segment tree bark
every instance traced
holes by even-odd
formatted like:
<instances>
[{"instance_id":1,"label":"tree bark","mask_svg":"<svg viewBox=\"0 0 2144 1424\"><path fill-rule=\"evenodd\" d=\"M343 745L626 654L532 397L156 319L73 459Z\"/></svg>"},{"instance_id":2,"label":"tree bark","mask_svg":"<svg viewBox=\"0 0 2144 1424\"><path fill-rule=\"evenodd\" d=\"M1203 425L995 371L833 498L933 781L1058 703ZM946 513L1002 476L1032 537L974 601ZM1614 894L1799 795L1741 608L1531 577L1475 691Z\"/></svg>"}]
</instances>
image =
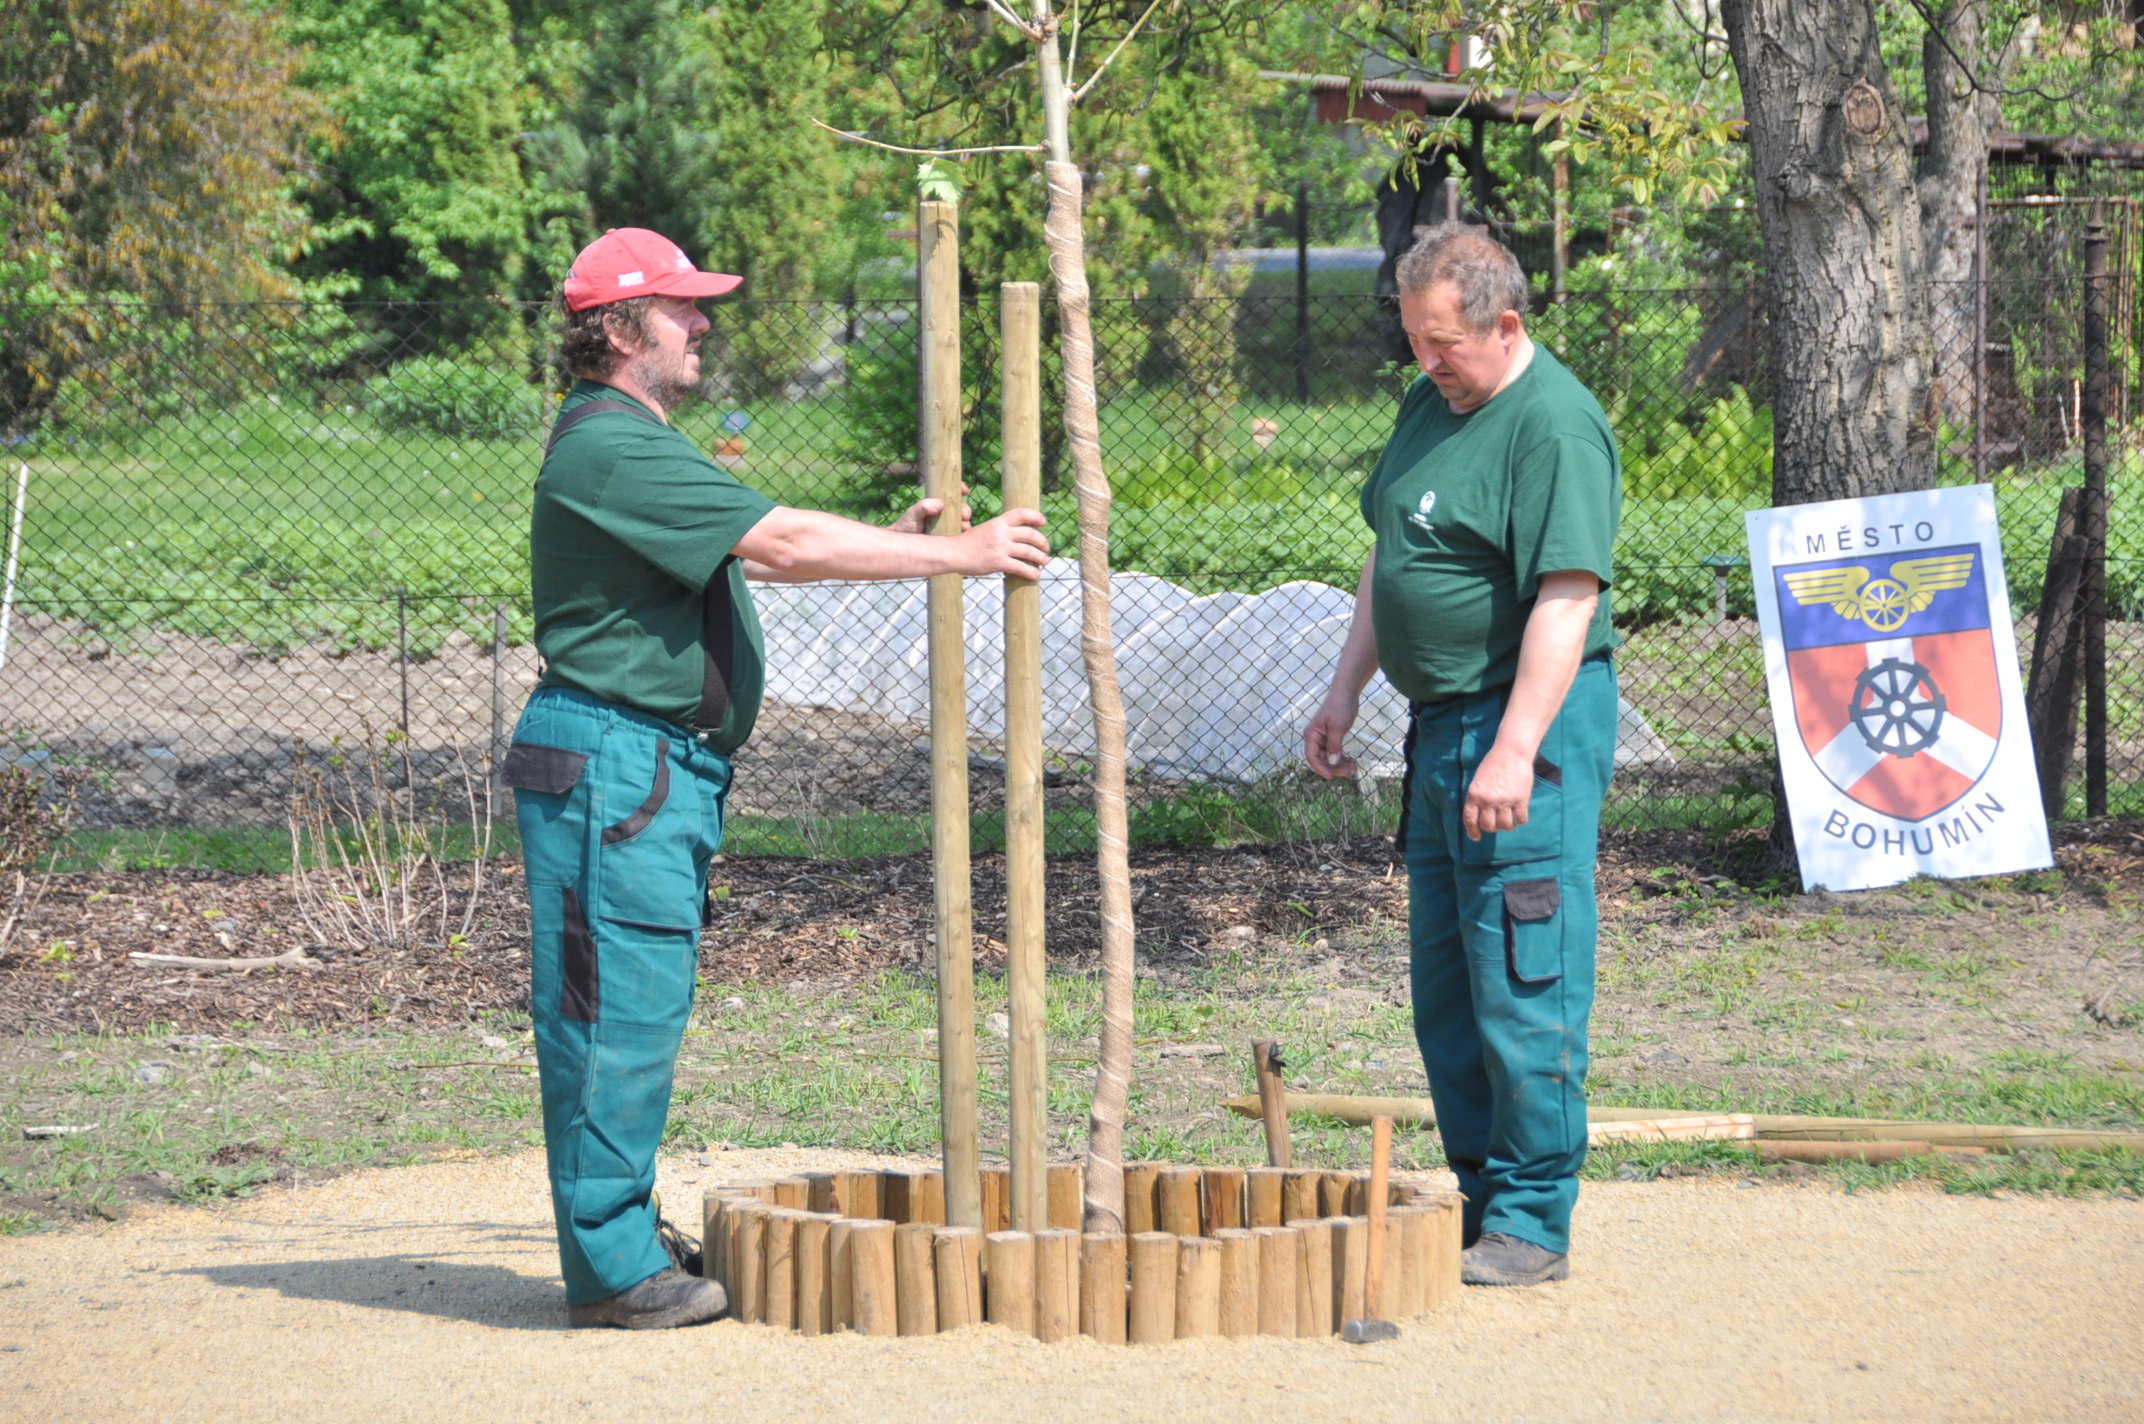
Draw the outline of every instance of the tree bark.
<instances>
[{"instance_id":1,"label":"tree bark","mask_svg":"<svg viewBox=\"0 0 2144 1424\"><path fill-rule=\"evenodd\" d=\"M1927 488L1935 476L1928 273L1906 116L1883 64L1872 0L1723 0L1722 11L1743 93L1765 263L1775 430L1774 502L1781 505Z\"/></svg>"},{"instance_id":2,"label":"tree bark","mask_svg":"<svg viewBox=\"0 0 2144 1424\"><path fill-rule=\"evenodd\" d=\"M1923 241L1928 259L1936 404L1954 427L1967 428L1974 418L1973 383L1975 368L1975 223L1979 187L1986 168L1987 136L1999 121L1999 100L1982 89L1994 87L2006 65L1985 65L1981 52L1987 0L1952 0L1936 14L1940 26L1924 35L1922 59L1927 97L1928 140L1915 177Z\"/></svg>"}]
</instances>

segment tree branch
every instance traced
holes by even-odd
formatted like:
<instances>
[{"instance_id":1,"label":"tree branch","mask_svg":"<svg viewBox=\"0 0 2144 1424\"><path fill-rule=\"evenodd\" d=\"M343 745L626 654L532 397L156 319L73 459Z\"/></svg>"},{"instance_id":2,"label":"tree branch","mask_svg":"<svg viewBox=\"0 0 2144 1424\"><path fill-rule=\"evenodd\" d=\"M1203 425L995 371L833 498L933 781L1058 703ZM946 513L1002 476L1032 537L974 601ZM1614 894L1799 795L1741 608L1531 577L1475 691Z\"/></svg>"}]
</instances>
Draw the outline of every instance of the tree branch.
<instances>
[{"instance_id":1,"label":"tree branch","mask_svg":"<svg viewBox=\"0 0 2144 1424\"><path fill-rule=\"evenodd\" d=\"M1093 72L1085 83L1072 90L1068 97L1068 104L1077 105L1088 94L1125 47L1135 36L1159 7L1161 0L1152 0L1147 9L1126 33Z\"/></svg>"},{"instance_id":2,"label":"tree branch","mask_svg":"<svg viewBox=\"0 0 2144 1424\"><path fill-rule=\"evenodd\" d=\"M810 120L814 125L845 140L896 153L929 157L964 157L977 154L998 153L1030 153L1042 151L1042 145L1003 145L942 149L926 149L889 144L870 139L858 133L840 130L824 123L815 117Z\"/></svg>"},{"instance_id":3,"label":"tree branch","mask_svg":"<svg viewBox=\"0 0 2144 1424\"><path fill-rule=\"evenodd\" d=\"M1037 27L1019 17L1000 0L984 0L985 4L999 19L1015 28L1032 42L1040 42L1043 34Z\"/></svg>"}]
</instances>

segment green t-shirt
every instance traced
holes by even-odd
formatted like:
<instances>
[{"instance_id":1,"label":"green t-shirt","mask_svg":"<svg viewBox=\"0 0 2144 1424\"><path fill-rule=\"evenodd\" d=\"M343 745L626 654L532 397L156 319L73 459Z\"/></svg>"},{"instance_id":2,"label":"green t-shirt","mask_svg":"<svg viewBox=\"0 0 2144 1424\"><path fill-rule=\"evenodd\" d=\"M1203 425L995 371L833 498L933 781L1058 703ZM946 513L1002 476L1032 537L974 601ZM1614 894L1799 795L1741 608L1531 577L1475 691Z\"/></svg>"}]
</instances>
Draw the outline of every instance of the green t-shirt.
<instances>
[{"instance_id":1,"label":"green t-shirt","mask_svg":"<svg viewBox=\"0 0 2144 1424\"><path fill-rule=\"evenodd\" d=\"M1391 440L1362 490L1360 511L1376 537L1371 614L1381 668L1396 689L1412 701L1438 701L1507 684L1515 678L1522 635L1542 573L1584 570L1598 575L1604 589L1584 647L1587 656L1616 647L1608 591L1621 496L1621 472L1614 435L1598 402L1559 360L1537 341L1530 364L1510 386L1467 415L1455 414L1430 379L1419 377L1405 394Z\"/></svg>"},{"instance_id":2,"label":"green t-shirt","mask_svg":"<svg viewBox=\"0 0 2144 1424\"><path fill-rule=\"evenodd\" d=\"M764 685L764 648L756 611L732 548L775 504L721 470L683 432L632 412L612 411L583 418L555 441L537 477L531 528L531 565L537 648L545 663L541 685L574 689L710 734L710 744L728 753L743 745L753 728ZM622 392L593 381L579 380L561 405L561 417L587 401L607 398L647 410Z\"/></svg>"}]
</instances>

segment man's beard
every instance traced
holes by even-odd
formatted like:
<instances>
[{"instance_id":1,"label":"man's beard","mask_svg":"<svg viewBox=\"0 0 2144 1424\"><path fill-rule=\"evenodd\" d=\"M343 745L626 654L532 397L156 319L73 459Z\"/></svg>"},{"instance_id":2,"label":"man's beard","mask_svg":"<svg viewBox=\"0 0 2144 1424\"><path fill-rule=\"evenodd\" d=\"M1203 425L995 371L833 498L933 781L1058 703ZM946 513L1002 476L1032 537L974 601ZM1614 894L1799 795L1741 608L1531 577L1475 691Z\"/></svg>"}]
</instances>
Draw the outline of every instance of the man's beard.
<instances>
[{"instance_id":1,"label":"man's beard","mask_svg":"<svg viewBox=\"0 0 2144 1424\"><path fill-rule=\"evenodd\" d=\"M658 347L644 351L634 361L632 374L653 399L666 410L674 408L699 391L700 381L693 373L695 352L671 352Z\"/></svg>"}]
</instances>

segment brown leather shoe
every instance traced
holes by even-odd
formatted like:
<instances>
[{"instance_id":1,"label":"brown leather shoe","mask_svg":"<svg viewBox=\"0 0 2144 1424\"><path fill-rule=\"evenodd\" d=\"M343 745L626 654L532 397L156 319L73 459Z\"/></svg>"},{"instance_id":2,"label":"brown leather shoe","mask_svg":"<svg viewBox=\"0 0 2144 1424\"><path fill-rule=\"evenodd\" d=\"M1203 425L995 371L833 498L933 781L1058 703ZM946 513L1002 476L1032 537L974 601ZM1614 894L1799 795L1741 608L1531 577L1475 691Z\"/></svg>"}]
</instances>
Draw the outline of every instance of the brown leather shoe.
<instances>
[{"instance_id":1,"label":"brown leather shoe","mask_svg":"<svg viewBox=\"0 0 2144 1424\"><path fill-rule=\"evenodd\" d=\"M729 1306L723 1288L716 1282L687 1275L672 1266L605 1300L569 1307L569 1323L573 1328L610 1327L629 1329L664 1329L700 1324L718 1318Z\"/></svg>"}]
</instances>

